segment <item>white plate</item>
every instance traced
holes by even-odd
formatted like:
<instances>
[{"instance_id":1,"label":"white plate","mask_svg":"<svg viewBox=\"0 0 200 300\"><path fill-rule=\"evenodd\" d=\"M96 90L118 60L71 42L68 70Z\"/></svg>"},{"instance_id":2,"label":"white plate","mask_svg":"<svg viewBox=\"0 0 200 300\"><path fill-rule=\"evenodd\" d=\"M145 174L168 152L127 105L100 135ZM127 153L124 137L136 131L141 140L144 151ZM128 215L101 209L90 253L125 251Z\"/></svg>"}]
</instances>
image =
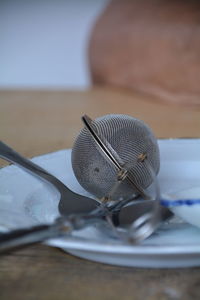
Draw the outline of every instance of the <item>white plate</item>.
<instances>
[{"instance_id":1,"label":"white plate","mask_svg":"<svg viewBox=\"0 0 200 300\"><path fill-rule=\"evenodd\" d=\"M138 246L134 246L126 245L103 235L98 227L89 227L83 230L75 232L73 236L63 239L55 239L47 241L48 245L59 247L66 251L83 258L110 264L127 266L148 267L179 267L200 266L200 229L175 218L169 222L165 224L152 236L147 240ZM3 231L41 223L49 223L53 221L58 214L57 206L59 199L58 192L48 184L41 181L15 166L8 166L0 170L0 229ZM159 174L159 178L161 189L164 194L185 189L190 189L198 187L200 180L200 139L176 139L174 140L159 140L161 156L161 169ZM89 194L80 187L73 174L70 160L71 150L63 150L34 158L33 160L56 176L66 184L71 189L81 194L87 195ZM200 205L195 205L195 211L200 211Z\"/></svg>"}]
</instances>

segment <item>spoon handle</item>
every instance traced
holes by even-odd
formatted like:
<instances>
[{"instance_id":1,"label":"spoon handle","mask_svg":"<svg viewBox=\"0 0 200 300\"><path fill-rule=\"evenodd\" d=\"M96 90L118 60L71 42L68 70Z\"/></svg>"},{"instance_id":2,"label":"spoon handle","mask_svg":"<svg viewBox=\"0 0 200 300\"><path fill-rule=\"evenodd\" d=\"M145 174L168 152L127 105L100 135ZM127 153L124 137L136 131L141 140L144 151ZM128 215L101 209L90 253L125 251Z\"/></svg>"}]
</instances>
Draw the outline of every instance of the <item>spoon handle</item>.
<instances>
[{"instance_id":1,"label":"spoon handle","mask_svg":"<svg viewBox=\"0 0 200 300\"><path fill-rule=\"evenodd\" d=\"M22 156L14 150L7 145L1 141L0 142L0 157L10 162L17 164L18 166L23 168L27 170L31 173L49 182L57 187L59 191L63 186L66 188L62 182L52 175L45 170L41 167L35 164L30 160L29 160Z\"/></svg>"},{"instance_id":2,"label":"spoon handle","mask_svg":"<svg viewBox=\"0 0 200 300\"><path fill-rule=\"evenodd\" d=\"M34 226L29 228L14 230L10 232L0 234L0 254L3 254L9 251L13 250L17 248L21 248L32 244L41 242L47 239L62 236L60 235L64 233L63 232L60 225L56 221L54 224L50 225L42 225Z\"/></svg>"},{"instance_id":3,"label":"spoon handle","mask_svg":"<svg viewBox=\"0 0 200 300\"><path fill-rule=\"evenodd\" d=\"M0 254L3 254L9 251L14 250L17 248L22 248L26 246L44 241L53 238L58 238L62 236L65 236L70 233L75 229L77 230L89 225L95 223L100 220L104 221L105 211L100 209L96 209L96 211L93 211L93 214L77 215L71 215L67 217L60 217L55 220L52 224L44 224L33 226L32 227L13 230L9 232L3 233L0 234Z\"/></svg>"}]
</instances>

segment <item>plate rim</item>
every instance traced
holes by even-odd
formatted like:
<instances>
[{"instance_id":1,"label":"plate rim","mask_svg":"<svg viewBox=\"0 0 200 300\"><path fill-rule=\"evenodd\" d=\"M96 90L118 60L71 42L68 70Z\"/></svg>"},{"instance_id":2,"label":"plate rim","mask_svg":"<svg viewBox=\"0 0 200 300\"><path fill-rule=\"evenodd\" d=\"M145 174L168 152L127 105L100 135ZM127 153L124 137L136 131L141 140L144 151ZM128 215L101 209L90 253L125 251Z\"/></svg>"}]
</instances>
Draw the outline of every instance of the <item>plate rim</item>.
<instances>
[{"instance_id":1,"label":"plate rim","mask_svg":"<svg viewBox=\"0 0 200 300\"><path fill-rule=\"evenodd\" d=\"M79 250L87 252L98 252L118 254L131 254L143 256L150 255L175 255L196 254L200 255L200 245L172 245L168 246L164 245L163 246L155 245L132 245L108 244L104 244L86 240L81 240L83 241L68 238L66 241L59 239L51 239L43 243L48 245L73 250Z\"/></svg>"}]
</instances>

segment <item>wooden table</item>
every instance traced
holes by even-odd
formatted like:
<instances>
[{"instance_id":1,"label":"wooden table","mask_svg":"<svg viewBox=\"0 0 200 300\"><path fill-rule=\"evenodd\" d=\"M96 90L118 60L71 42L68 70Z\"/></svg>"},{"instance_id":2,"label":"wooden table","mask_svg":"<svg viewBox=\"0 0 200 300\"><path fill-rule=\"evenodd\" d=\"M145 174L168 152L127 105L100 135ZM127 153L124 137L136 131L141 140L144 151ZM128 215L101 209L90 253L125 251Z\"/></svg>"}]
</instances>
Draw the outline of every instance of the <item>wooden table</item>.
<instances>
[{"instance_id":1,"label":"wooden table","mask_svg":"<svg viewBox=\"0 0 200 300\"><path fill-rule=\"evenodd\" d=\"M82 125L80 118L85 112L93 118L109 113L116 113L129 114L144 120L151 126L157 137L200 137L200 111L198 107L193 108L162 104L149 97L118 90L95 88L87 92L67 91L0 91L0 135L2 140L9 144L24 155L30 157L64 148L71 148L75 138ZM199 268L187 269L144 269L119 267L100 264L80 259L64 253L60 250L41 245L36 245L29 248L11 253L0 257L0 300L17 299L21 300L26 299L74 299L102 300L107 299L160 299L200 299L200 273Z\"/></svg>"}]
</instances>

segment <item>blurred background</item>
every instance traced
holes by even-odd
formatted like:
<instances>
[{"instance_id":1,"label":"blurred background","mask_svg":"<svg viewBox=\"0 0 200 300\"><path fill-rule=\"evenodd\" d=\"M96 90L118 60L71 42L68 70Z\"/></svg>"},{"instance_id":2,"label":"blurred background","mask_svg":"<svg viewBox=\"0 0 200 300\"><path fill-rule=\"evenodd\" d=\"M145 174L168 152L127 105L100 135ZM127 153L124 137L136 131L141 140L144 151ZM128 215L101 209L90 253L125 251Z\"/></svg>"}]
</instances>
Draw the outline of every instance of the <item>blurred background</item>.
<instances>
[{"instance_id":1,"label":"blurred background","mask_svg":"<svg viewBox=\"0 0 200 300\"><path fill-rule=\"evenodd\" d=\"M90 78L88 68L87 50L91 30L96 19L107 4L108 0L77 0L73 1L67 0L27 0L0 0L0 88L15 88L19 89L24 88L61 89L82 89L87 88L90 84Z\"/></svg>"},{"instance_id":2,"label":"blurred background","mask_svg":"<svg viewBox=\"0 0 200 300\"><path fill-rule=\"evenodd\" d=\"M0 89L87 89L93 84L119 87L131 91L137 91L154 96L163 101L199 105L200 101L200 87L199 83L200 73L200 2L196 0L189 1L145 0L83 0L56 0L37 0L33 1L19 0L0 0Z\"/></svg>"}]
</instances>

